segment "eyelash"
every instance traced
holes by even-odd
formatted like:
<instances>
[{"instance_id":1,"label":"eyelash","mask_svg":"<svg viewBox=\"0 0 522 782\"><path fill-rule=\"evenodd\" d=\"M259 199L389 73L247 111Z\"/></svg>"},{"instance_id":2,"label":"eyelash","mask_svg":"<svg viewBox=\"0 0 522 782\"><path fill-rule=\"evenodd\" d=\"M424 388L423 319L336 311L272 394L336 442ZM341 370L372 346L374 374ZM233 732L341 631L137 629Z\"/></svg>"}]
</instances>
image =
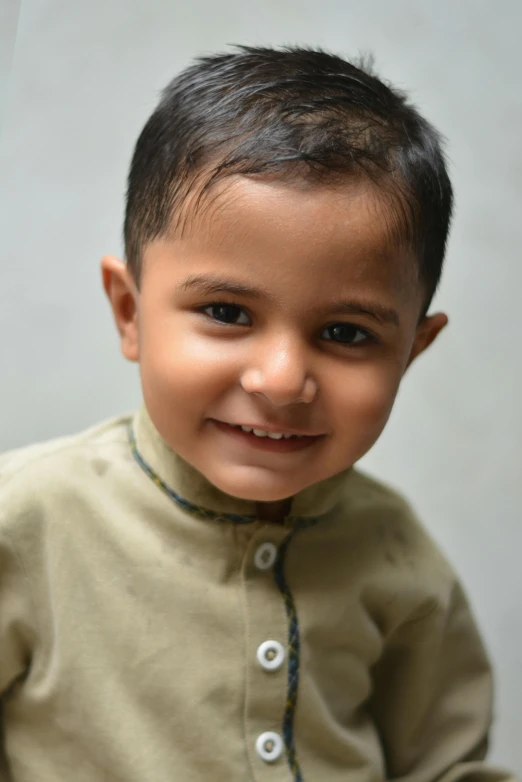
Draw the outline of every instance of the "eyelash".
<instances>
[{"instance_id":1,"label":"eyelash","mask_svg":"<svg viewBox=\"0 0 522 782\"><path fill-rule=\"evenodd\" d=\"M351 328L355 329L355 333L362 333L366 339L355 342L344 342L339 340L327 339L324 341L333 342L339 345L352 347L355 345L363 344L367 341L377 344L379 341L374 334L364 328L348 322L342 321L330 324L324 328L322 333L328 329L332 329L339 326ZM217 301L206 305L199 310L203 314L215 323L223 327L230 326L241 326L250 325L250 321L248 324L233 322L221 321L207 311L217 307L237 309L243 314L247 314L244 308L232 302L221 301Z\"/></svg>"}]
</instances>

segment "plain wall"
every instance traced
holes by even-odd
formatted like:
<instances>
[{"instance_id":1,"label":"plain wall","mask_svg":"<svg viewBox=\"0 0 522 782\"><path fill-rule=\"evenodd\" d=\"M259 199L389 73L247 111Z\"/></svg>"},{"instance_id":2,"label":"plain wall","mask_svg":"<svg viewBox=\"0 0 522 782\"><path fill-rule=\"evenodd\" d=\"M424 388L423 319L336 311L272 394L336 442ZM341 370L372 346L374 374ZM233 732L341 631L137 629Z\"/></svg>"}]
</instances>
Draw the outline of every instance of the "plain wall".
<instances>
[{"instance_id":1,"label":"plain wall","mask_svg":"<svg viewBox=\"0 0 522 782\"><path fill-rule=\"evenodd\" d=\"M519 147L522 130L520 43L522 5L516 0L447 0L431 1L267 0L257 5L238 0L175 2L164 0L23 0L6 99L0 153L0 450L76 430L136 406L140 397L136 368L123 362L100 283L98 260L106 252L122 253L120 240L126 171L134 142L161 89L191 58L235 43L266 44L308 43L349 56L373 50L378 72L397 85L408 89L413 100L447 137L457 204L445 275L434 307L449 312L451 324L439 341L408 373L387 429L362 466L404 491L462 576L489 647L497 675L497 700L492 759L522 773L521 711L522 701L522 570L522 458L522 391L520 293L522 282L522 160ZM9 61L3 31L1 64Z\"/></svg>"},{"instance_id":2,"label":"plain wall","mask_svg":"<svg viewBox=\"0 0 522 782\"><path fill-rule=\"evenodd\" d=\"M4 116L7 87L16 37L17 25L20 4L18 0L0 0L0 134Z\"/></svg>"}]
</instances>

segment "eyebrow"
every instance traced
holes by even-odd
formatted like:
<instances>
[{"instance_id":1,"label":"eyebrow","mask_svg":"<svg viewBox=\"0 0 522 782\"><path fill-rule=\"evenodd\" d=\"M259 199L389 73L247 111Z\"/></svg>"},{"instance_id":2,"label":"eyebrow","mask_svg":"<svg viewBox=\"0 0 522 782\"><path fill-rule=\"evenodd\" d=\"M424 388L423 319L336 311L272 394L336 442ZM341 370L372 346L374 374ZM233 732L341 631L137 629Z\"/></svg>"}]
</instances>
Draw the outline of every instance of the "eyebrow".
<instances>
[{"instance_id":1,"label":"eyebrow","mask_svg":"<svg viewBox=\"0 0 522 782\"><path fill-rule=\"evenodd\" d=\"M259 289L253 288L240 283L235 282L226 278L216 277L218 276L201 274L199 275L191 275L178 285L178 291L182 292L190 290L194 290L203 295L210 295L215 293L226 292L233 294L246 296L257 299L269 298L268 294Z\"/></svg>"},{"instance_id":2,"label":"eyebrow","mask_svg":"<svg viewBox=\"0 0 522 782\"><path fill-rule=\"evenodd\" d=\"M340 314L367 315L383 325L393 325L399 328L400 324L399 315L395 309L387 307L377 302L372 302L363 300L343 301L335 302L328 310L329 314Z\"/></svg>"},{"instance_id":3,"label":"eyebrow","mask_svg":"<svg viewBox=\"0 0 522 782\"><path fill-rule=\"evenodd\" d=\"M224 292L240 296L244 296L258 300L271 298L269 294L261 289L252 287L226 278L212 275L198 274L200 275L191 275L178 285L178 292L195 291L202 295L210 295ZM352 300L340 300L332 303L327 310L327 314L332 315L337 314L360 315L367 316L384 325L392 325L399 327L400 323L397 311L378 302L358 299Z\"/></svg>"}]
</instances>

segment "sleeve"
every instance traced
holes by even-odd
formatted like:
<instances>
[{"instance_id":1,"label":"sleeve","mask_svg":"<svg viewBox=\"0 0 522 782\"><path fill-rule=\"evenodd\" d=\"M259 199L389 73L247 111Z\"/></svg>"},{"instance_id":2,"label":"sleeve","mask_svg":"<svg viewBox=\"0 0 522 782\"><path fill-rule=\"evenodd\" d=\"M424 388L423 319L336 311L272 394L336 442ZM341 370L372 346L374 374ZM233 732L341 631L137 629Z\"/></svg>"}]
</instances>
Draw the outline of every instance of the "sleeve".
<instances>
[{"instance_id":1,"label":"sleeve","mask_svg":"<svg viewBox=\"0 0 522 782\"><path fill-rule=\"evenodd\" d=\"M4 742L5 725L3 719L4 705L17 686L25 677L29 667L34 635L32 627L32 619L33 613L26 578L20 561L15 550L2 527L2 520L0 515L0 782L8 782L11 778L9 774Z\"/></svg>"},{"instance_id":2,"label":"sleeve","mask_svg":"<svg viewBox=\"0 0 522 782\"><path fill-rule=\"evenodd\" d=\"M381 739L387 766L387 779L409 782L515 782L514 776L485 764L492 713L492 674L485 650L466 597L460 585L455 582L445 606L438 606L422 617L402 625L391 634L382 656L375 667L371 711Z\"/></svg>"}]
</instances>

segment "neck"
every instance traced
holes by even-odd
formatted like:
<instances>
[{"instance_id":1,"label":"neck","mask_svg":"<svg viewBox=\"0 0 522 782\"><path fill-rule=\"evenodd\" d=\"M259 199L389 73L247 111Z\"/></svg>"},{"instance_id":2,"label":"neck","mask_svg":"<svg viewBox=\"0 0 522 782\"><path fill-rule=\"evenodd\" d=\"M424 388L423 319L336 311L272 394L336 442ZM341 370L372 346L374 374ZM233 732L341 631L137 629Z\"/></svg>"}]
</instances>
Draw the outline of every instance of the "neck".
<instances>
[{"instance_id":1,"label":"neck","mask_svg":"<svg viewBox=\"0 0 522 782\"><path fill-rule=\"evenodd\" d=\"M292 503L292 498L287 498L282 500L274 502L257 502L256 505L257 514L259 519L275 523L282 523L289 513Z\"/></svg>"}]
</instances>

